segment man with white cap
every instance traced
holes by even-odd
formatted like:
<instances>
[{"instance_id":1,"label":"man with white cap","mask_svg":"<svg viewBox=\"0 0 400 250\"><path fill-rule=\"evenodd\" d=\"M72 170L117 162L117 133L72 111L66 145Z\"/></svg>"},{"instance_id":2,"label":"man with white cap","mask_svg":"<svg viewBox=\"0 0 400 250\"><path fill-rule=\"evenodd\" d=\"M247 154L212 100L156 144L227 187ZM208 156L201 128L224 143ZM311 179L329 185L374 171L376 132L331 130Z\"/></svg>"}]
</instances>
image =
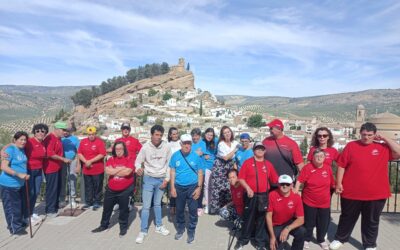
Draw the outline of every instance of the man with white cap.
<instances>
[{"instance_id":1,"label":"man with white cap","mask_svg":"<svg viewBox=\"0 0 400 250\"><path fill-rule=\"evenodd\" d=\"M270 249L272 250L279 249L279 245L288 239L289 234L294 237L291 248L293 250L302 250L304 246L305 228L301 226L304 224L304 213L302 201L300 195L293 193L292 189L293 185L293 179L288 175L281 175L278 180L279 188L271 192L269 196L269 205L266 217L267 226L270 238Z\"/></svg>"},{"instance_id":2,"label":"man with white cap","mask_svg":"<svg viewBox=\"0 0 400 250\"><path fill-rule=\"evenodd\" d=\"M193 243L195 235L195 231L198 219L197 209L198 205L197 199L198 199L201 193L203 180L203 171L201 158L196 153L191 151L192 142L192 138L190 134L185 134L180 137L181 149L173 154L170 161L171 196L176 198L176 218L177 232L175 236L175 240L180 240L183 236L185 229L185 207L187 203L189 210L189 222L187 231L187 243L189 244Z\"/></svg>"}]
</instances>

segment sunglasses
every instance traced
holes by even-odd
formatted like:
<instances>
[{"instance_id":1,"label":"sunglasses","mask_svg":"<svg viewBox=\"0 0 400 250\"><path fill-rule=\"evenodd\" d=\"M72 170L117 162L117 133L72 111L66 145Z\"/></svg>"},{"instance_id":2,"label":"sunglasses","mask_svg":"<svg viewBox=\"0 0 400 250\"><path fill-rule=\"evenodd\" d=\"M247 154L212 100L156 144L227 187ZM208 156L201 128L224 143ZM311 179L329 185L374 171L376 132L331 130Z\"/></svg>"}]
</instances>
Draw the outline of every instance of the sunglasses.
<instances>
[{"instance_id":1,"label":"sunglasses","mask_svg":"<svg viewBox=\"0 0 400 250\"><path fill-rule=\"evenodd\" d=\"M39 129L34 131L36 133L44 133L44 134L48 132L45 130Z\"/></svg>"},{"instance_id":2,"label":"sunglasses","mask_svg":"<svg viewBox=\"0 0 400 250\"><path fill-rule=\"evenodd\" d=\"M290 183L280 183L280 187L281 186L287 187L291 185Z\"/></svg>"},{"instance_id":3,"label":"sunglasses","mask_svg":"<svg viewBox=\"0 0 400 250\"><path fill-rule=\"evenodd\" d=\"M326 138L330 135L326 134L318 134L317 137L320 138Z\"/></svg>"}]
</instances>

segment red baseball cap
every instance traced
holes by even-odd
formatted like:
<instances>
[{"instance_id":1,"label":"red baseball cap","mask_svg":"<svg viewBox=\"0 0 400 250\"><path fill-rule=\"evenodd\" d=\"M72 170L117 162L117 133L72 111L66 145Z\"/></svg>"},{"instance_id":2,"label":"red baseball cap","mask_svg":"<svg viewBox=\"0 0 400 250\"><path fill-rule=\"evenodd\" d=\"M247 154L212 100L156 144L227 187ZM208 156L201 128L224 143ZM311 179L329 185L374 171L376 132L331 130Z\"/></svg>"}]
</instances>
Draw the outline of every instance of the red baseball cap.
<instances>
[{"instance_id":1,"label":"red baseball cap","mask_svg":"<svg viewBox=\"0 0 400 250\"><path fill-rule=\"evenodd\" d=\"M281 120L277 119L272 120L271 122L266 124L269 128L271 128L275 127L280 129L283 130L284 126Z\"/></svg>"}]
</instances>

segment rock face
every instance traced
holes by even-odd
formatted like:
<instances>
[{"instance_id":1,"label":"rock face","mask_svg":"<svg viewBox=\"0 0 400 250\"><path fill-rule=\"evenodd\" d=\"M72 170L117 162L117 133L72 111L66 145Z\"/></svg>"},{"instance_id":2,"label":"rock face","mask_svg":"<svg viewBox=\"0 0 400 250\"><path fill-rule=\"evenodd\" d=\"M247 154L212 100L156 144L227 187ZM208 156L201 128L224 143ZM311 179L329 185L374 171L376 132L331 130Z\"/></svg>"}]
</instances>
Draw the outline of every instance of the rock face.
<instances>
[{"instance_id":1,"label":"rock face","mask_svg":"<svg viewBox=\"0 0 400 250\"><path fill-rule=\"evenodd\" d=\"M131 108L129 104L133 100L140 103L140 99L144 96L147 97L149 89L153 89L158 91L161 93L170 91L174 89L182 91L188 91L195 90L194 81L194 76L191 71L181 70L177 70L178 67L171 67L171 71L169 73L145 79L129 84L92 100L91 104L87 109L82 106L77 106L74 111L73 120L77 126L83 125L89 122L93 125L97 125L96 122L97 118L101 113L102 115L109 114L117 115L123 119L125 115L127 117L131 117L133 112L136 115L140 115L141 111L139 108ZM126 105L120 105L124 103Z\"/></svg>"}]
</instances>

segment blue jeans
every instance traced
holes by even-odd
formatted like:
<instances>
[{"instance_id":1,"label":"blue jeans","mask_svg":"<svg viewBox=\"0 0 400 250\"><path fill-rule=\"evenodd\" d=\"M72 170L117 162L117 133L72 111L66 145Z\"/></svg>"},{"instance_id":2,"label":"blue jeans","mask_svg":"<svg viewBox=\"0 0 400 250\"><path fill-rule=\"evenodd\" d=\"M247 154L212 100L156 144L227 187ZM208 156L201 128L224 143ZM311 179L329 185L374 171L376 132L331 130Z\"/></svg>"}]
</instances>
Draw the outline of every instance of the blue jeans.
<instances>
[{"instance_id":1,"label":"blue jeans","mask_svg":"<svg viewBox=\"0 0 400 250\"><path fill-rule=\"evenodd\" d=\"M155 217L155 222L156 226L162 226L162 219L161 202L164 190L159 188L163 182L164 178L157 178L146 175L143 176L142 195L143 205L141 213L141 232L147 233L148 229L150 209L151 205L151 201L153 200L153 206Z\"/></svg>"},{"instance_id":2,"label":"blue jeans","mask_svg":"<svg viewBox=\"0 0 400 250\"><path fill-rule=\"evenodd\" d=\"M37 199L38 195L39 196L41 189L42 179L43 181L42 169L36 169L34 170L28 170L28 174L30 175L29 182L30 205L31 211L30 209L31 214L29 215L32 215L33 214L35 210L35 206Z\"/></svg>"},{"instance_id":3,"label":"blue jeans","mask_svg":"<svg viewBox=\"0 0 400 250\"><path fill-rule=\"evenodd\" d=\"M198 220L197 207L198 209L198 201L193 199L193 193L197 187L197 183L186 186L182 186L175 184L176 191L177 195L176 202L176 217L177 233L182 234L185 230L185 207L186 203L188 204L189 214L188 235L194 236L196 227Z\"/></svg>"},{"instance_id":4,"label":"blue jeans","mask_svg":"<svg viewBox=\"0 0 400 250\"><path fill-rule=\"evenodd\" d=\"M12 235L22 230L24 230L25 226L23 220L23 214L26 212L23 210L26 210L23 202L26 197L24 194L25 192L25 186L19 187L21 188L0 186L2 200L4 212L6 218L7 224L7 228Z\"/></svg>"}]
</instances>

